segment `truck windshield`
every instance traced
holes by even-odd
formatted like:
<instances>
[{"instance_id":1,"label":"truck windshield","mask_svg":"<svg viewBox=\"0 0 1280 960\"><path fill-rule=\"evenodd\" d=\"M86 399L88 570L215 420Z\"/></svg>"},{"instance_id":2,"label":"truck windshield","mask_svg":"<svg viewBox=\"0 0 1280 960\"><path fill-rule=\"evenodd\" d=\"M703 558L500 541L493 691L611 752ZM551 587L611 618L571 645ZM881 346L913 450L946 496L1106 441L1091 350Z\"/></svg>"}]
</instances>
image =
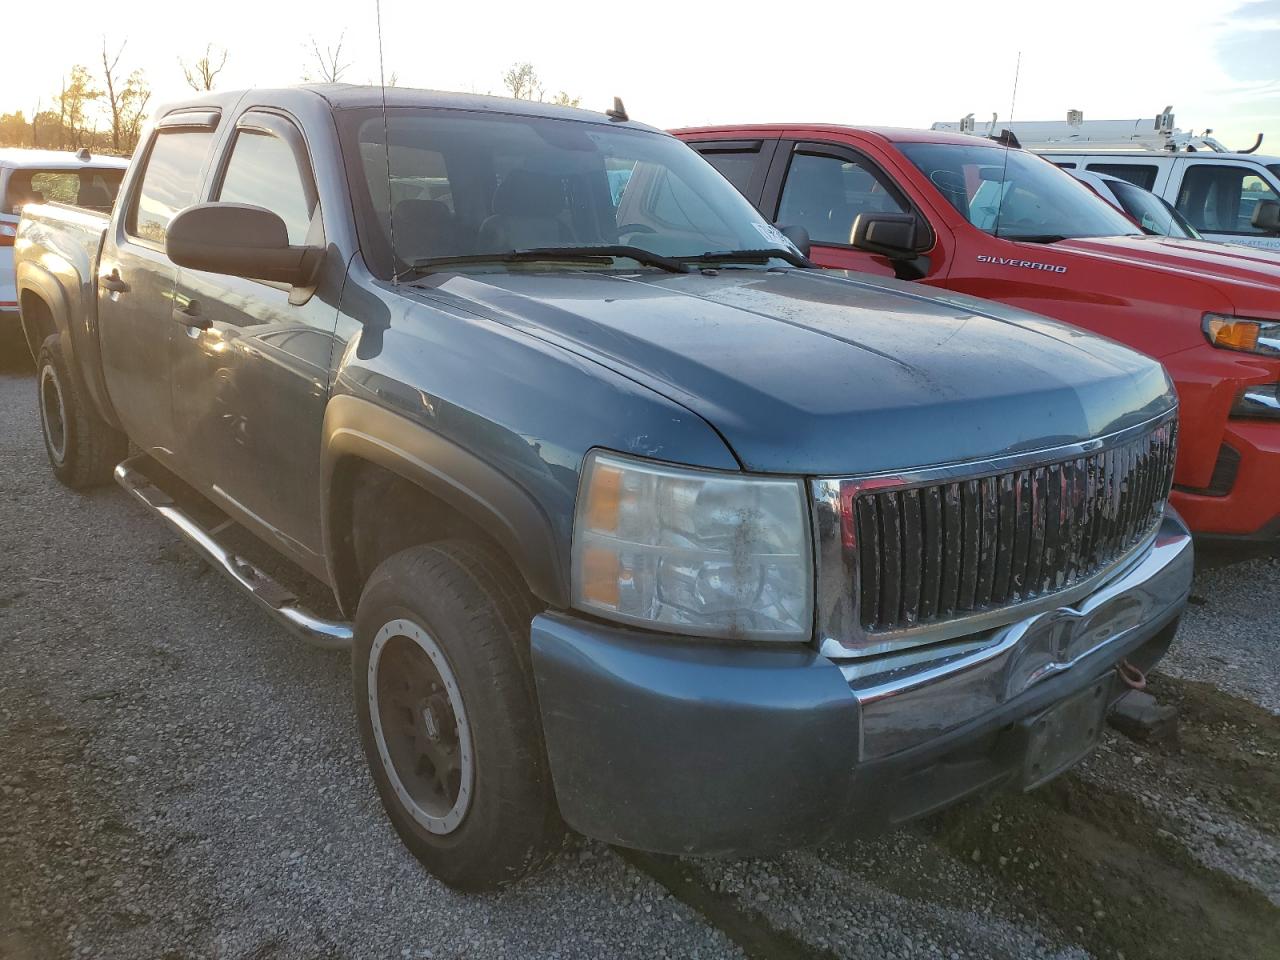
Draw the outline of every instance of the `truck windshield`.
<instances>
[{"instance_id":1,"label":"truck windshield","mask_svg":"<svg viewBox=\"0 0 1280 960\"><path fill-rule=\"evenodd\" d=\"M1117 179L1108 181L1108 185L1125 211L1149 234L1184 238L1199 239L1200 235L1168 202L1152 193L1126 181Z\"/></svg>"},{"instance_id":2,"label":"truck windshield","mask_svg":"<svg viewBox=\"0 0 1280 960\"><path fill-rule=\"evenodd\" d=\"M773 263L767 251L794 258L796 249L692 148L667 135L605 123L508 114L484 114L451 110L397 108L389 112L385 134L381 110L344 118L345 153L360 217L361 246L371 269L385 277L431 261L457 257L483 268L538 265L537 257L501 258L514 251L631 248L668 258L695 258L714 253L766 250L766 256L733 261L750 266ZM606 266L627 254L614 252L596 259Z\"/></svg>"},{"instance_id":3,"label":"truck windshield","mask_svg":"<svg viewBox=\"0 0 1280 960\"><path fill-rule=\"evenodd\" d=\"M903 143L899 148L951 205L980 230L1006 239L1048 242L1061 239L1138 234L1133 224L1098 196L1055 165L1029 153L982 144L925 143Z\"/></svg>"}]
</instances>

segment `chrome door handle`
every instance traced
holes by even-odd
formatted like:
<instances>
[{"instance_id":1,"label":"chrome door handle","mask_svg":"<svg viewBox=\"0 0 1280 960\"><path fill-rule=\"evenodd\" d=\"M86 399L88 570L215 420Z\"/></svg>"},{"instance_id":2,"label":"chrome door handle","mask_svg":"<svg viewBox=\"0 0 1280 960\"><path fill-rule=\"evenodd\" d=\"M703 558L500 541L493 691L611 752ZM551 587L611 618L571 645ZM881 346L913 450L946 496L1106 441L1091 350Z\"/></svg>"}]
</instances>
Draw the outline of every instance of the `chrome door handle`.
<instances>
[{"instance_id":1,"label":"chrome door handle","mask_svg":"<svg viewBox=\"0 0 1280 960\"><path fill-rule=\"evenodd\" d=\"M126 293L130 291L130 285L121 278L117 269L113 269L110 273L100 276L99 280L102 288L111 293Z\"/></svg>"},{"instance_id":2,"label":"chrome door handle","mask_svg":"<svg viewBox=\"0 0 1280 960\"><path fill-rule=\"evenodd\" d=\"M183 326L200 330L209 330L212 325L209 319L200 315L197 301L191 301L184 306L175 306L172 311L172 319Z\"/></svg>"}]
</instances>

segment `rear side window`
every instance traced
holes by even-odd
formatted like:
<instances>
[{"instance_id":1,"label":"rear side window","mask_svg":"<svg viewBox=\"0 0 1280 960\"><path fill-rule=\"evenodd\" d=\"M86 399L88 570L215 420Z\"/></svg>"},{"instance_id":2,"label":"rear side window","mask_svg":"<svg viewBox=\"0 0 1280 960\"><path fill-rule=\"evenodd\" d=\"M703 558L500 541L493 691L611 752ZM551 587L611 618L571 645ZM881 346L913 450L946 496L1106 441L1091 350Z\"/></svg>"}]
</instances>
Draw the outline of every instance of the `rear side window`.
<instances>
[{"instance_id":1,"label":"rear side window","mask_svg":"<svg viewBox=\"0 0 1280 960\"><path fill-rule=\"evenodd\" d=\"M1261 233L1250 221L1259 202L1280 200L1275 190L1256 173L1245 167L1202 163L1188 166L1179 190L1176 207L1198 230L1208 233L1231 233L1240 234Z\"/></svg>"},{"instance_id":2,"label":"rear side window","mask_svg":"<svg viewBox=\"0 0 1280 960\"><path fill-rule=\"evenodd\" d=\"M893 193L869 167L858 161L816 154L799 153L792 160L783 189L777 220L780 224L805 227L813 242L844 245L851 244L853 222L860 213L910 213L910 208Z\"/></svg>"},{"instance_id":3,"label":"rear side window","mask_svg":"<svg viewBox=\"0 0 1280 960\"><path fill-rule=\"evenodd\" d=\"M6 187L2 211L15 213L26 203L55 202L108 212L113 204L123 176L123 170L82 168L58 170L34 170L18 169L13 171Z\"/></svg>"},{"instance_id":4,"label":"rear side window","mask_svg":"<svg viewBox=\"0 0 1280 960\"><path fill-rule=\"evenodd\" d=\"M178 212L197 201L201 184L201 173L212 143L213 133L208 130L180 130L168 132L162 130L156 138L149 155L141 184L126 223L126 230L130 235L156 243L163 243L168 224Z\"/></svg>"},{"instance_id":5,"label":"rear side window","mask_svg":"<svg viewBox=\"0 0 1280 960\"><path fill-rule=\"evenodd\" d=\"M279 215L286 224L290 245L302 245L305 241L315 209L314 191L308 191L290 146L278 137L253 131L241 130L237 135L217 199L226 202L249 204L265 208Z\"/></svg>"},{"instance_id":6,"label":"rear side window","mask_svg":"<svg viewBox=\"0 0 1280 960\"><path fill-rule=\"evenodd\" d=\"M1088 163L1087 168L1090 172L1117 177L1149 191L1154 190L1158 174L1158 167L1154 165L1142 164L1114 163Z\"/></svg>"},{"instance_id":7,"label":"rear side window","mask_svg":"<svg viewBox=\"0 0 1280 960\"><path fill-rule=\"evenodd\" d=\"M724 151L706 150L699 151L710 164L741 192L746 194L759 154L759 149L751 150Z\"/></svg>"}]
</instances>

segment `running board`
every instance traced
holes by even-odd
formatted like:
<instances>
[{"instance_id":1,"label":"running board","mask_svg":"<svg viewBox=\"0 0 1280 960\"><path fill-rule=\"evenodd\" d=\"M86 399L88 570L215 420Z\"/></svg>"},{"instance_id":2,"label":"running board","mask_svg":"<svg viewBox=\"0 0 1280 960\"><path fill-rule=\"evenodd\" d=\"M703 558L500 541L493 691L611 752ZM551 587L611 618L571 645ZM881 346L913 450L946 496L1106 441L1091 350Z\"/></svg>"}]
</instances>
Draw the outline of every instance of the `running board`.
<instances>
[{"instance_id":1,"label":"running board","mask_svg":"<svg viewBox=\"0 0 1280 960\"><path fill-rule=\"evenodd\" d=\"M210 564L225 574L293 633L310 644L327 649L348 649L352 644L353 632L350 623L323 619L307 610L293 593L247 560L231 552L218 543L214 536L217 531L206 531L142 470L140 466L151 459L144 454L124 461L115 468L114 475L117 483L170 525Z\"/></svg>"}]
</instances>

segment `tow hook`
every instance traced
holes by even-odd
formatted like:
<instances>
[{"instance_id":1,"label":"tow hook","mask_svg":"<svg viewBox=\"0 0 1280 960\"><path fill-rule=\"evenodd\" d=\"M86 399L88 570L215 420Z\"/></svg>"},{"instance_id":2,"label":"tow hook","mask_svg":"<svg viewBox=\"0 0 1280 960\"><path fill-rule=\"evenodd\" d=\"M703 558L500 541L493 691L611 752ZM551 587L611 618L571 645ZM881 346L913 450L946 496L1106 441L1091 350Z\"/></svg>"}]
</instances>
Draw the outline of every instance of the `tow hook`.
<instances>
[{"instance_id":1,"label":"tow hook","mask_svg":"<svg viewBox=\"0 0 1280 960\"><path fill-rule=\"evenodd\" d=\"M1140 691L1145 689L1147 685L1147 678L1141 669L1129 662L1126 657L1117 663L1115 669L1123 683L1131 689Z\"/></svg>"}]
</instances>

